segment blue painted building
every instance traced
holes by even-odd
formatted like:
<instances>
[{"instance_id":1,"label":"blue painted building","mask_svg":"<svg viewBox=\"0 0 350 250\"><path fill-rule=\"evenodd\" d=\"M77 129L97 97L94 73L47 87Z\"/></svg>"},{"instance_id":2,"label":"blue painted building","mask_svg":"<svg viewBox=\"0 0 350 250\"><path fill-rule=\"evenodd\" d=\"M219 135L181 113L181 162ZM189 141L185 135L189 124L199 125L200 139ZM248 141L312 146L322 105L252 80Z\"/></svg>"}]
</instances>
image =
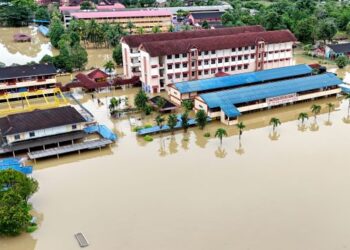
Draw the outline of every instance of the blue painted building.
<instances>
[{"instance_id":1,"label":"blue painted building","mask_svg":"<svg viewBox=\"0 0 350 250\"><path fill-rule=\"evenodd\" d=\"M342 81L332 73L325 73L325 74L303 77L299 78L273 82L251 86L202 94L195 98L195 110L204 109L210 118L215 119L219 119L224 123L228 125L233 125L237 123L237 117L244 113L283 105L296 103L302 101L311 100L322 97L333 96L341 92L341 88L338 86L342 84Z\"/></svg>"}]
</instances>

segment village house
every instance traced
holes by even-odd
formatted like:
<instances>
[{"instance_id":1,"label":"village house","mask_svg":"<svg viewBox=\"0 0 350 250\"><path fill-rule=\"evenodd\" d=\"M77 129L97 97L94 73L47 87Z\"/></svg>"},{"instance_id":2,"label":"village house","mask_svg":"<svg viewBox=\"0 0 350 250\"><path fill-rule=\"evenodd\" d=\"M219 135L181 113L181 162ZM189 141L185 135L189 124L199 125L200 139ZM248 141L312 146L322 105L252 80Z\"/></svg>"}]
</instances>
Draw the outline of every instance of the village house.
<instances>
[{"instance_id":1,"label":"village house","mask_svg":"<svg viewBox=\"0 0 350 250\"><path fill-rule=\"evenodd\" d=\"M42 110L35 110L30 112L18 113L9 115L0 119L0 136L2 148L1 152L7 149L15 151L18 150L28 149L33 146L44 146L50 144L59 143L65 141L69 141L81 138L85 136L83 132L86 122L85 118L74 108L69 106L55 108Z\"/></svg>"},{"instance_id":2,"label":"village house","mask_svg":"<svg viewBox=\"0 0 350 250\"><path fill-rule=\"evenodd\" d=\"M8 67L0 68L0 94L11 93L17 93L25 91L34 91L40 89L45 89L54 88L56 84L56 68L51 64L33 64L35 65L30 65L12 66Z\"/></svg>"},{"instance_id":3,"label":"village house","mask_svg":"<svg viewBox=\"0 0 350 250\"><path fill-rule=\"evenodd\" d=\"M193 12L195 13L190 13L187 18L190 24L196 26L200 26L206 21L209 25L210 26L215 26L219 24L221 24L221 16L225 13L223 12Z\"/></svg>"},{"instance_id":4,"label":"village house","mask_svg":"<svg viewBox=\"0 0 350 250\"><path fill-rule=\"evenodd\" d=\"M339 56L344 56L349 57L350 55L350 43L342 43L338 44L330 44L325 46L325 57L328 59L334 59L338 57Z\"/></svg>"}]
</instances>

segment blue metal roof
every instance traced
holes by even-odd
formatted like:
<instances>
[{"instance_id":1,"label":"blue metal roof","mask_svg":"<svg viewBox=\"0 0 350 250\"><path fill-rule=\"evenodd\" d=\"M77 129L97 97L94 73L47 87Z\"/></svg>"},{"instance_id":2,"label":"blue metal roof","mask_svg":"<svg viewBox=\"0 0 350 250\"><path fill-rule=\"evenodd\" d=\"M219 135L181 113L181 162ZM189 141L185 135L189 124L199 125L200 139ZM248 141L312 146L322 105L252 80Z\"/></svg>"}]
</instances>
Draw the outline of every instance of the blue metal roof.
<instances>
[{"instance_id":1,"label":"blue metal roof","mask_svg":"<svg viewBox=\"0 0 350 250\"><path fill-rule=\"evenodd\" d=\"M200 80L176 83L175 86L182 94L185 93L212 90L223 88L226 88L244 85L261 82L271 81L276 80L294 77L310 74L312 73L312 69L309 65L301 64L300 65L290 66L272 69L254 72L238 74L227 76Z\"/></svg>"},{"instance_id":2,"label":"blue metal roof","mask_svg":"<svg viewBox=\"0 0 350 250\"><path fill-rule=\"evenodd\" d=\"M240 113L234 105L236 104L254 101L272 97L280 96L300 92L342 84L342 81L332 73L325 73L325 74L293 79L269 83L258 85L227 90L209 93L200 95L200 96L210 108L220 107L228 117L235 117Z\"/></svg>"}]
</instances>

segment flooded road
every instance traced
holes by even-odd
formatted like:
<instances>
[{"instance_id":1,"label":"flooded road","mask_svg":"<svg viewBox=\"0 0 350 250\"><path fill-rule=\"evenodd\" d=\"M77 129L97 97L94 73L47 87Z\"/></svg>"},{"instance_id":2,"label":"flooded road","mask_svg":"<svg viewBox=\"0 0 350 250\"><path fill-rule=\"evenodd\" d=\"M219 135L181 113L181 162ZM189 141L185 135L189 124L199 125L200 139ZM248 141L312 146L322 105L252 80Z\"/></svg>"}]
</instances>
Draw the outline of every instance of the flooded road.
<instances>
[{"instance_id":1,"label":"flooded road","mask_svg":"<svg viewBox=\"0 0 350 250\"><path fill-rule=\"evenodd\" d=\"M246 115L241 118L247 126L240 145L235 127L227 127L218 122L213 122L202 131L193 127L187 134L177 130L174 136L169 134L155 135L153 142L146 142L132 133L128 119L110 119L105 105L100 106L86 97L82 102L96 115L96 119L112 128L119 136L118 142L111 148L70 155L61 158L38 161L33 176L40 182L40 189L31 200L36 213L41 214L39 229L30 235L25 234L13 239L0 239L0 249L13 250L67 250L80 249L73 236L76 232L83 232L90 243L89 249L97 250L182 249L189 250L226 249L277 250L322 250L350 248L350 181L350 173L346 158L349 150L350 130L350 120L347 112L348 102L335 98L319 100L324 112L315 119L311 117L302 131L296 118L299 112L309 112L311 102ZM229 137L223 139L223 146L213 136L217 127L223 127L229 131ZM272 116L280 118L283 124L277 128L277 134L272 135L268 122ZM131 101L136 89L117 90L114 96L128 96ZM325 106L329 101L337 106L329 118ZM99 98L105 102L109 97L102 93ZM212 137L208 139L203 136L204 132L210 132ZM144 123L151 123L153 118L148 118Z\"/></svg>"},{"instance_id":2,"label":"flooded road","mask_svg":"<svg viewBox=\"0 0 350 250\"><path fill-rule=\"evenodd\" d=\"M32 61L39 62L44 55L57 55L58 53L57 49L53 48L50 43L48 38L39 33L37 27L31 26L30 27L8 28L0 27L0 62L4 63L8 66L14 63L19 64L24 64ZM87 49L88 57L88 62L86 66L87 69L94 67L102 67L107 60L112 60L112 49ZM23 33L32 36L32 41L23 43L17 43L13 41L13 35L17 33Z\"/></svg>"}]
</instances>

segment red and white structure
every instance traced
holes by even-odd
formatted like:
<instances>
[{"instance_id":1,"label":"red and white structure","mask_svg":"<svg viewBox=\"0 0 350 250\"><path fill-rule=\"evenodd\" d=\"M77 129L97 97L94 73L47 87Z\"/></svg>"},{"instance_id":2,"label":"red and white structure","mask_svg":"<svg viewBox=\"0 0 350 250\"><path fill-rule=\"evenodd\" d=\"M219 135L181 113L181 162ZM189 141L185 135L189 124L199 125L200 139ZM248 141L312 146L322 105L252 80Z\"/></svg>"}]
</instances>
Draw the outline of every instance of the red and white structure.
<instances>
[{"instance_id":1,"label":"red and white structure","mask_svg":"<svg viewBox=\"0 0 350 250\"><path fill-rule=\"evenodd\" d=\"M155 93L164 90L168 85L179 82L209 78L213 77L219 72L224 72L229 74L233 74L257 71L267 69L282 67L291 65L293 55L292 51L293 45L296 41L295 36L288 30L280 30L276 31L248 32L226 35L221 35L195 38L175 39L163 41L156 41L144 42L139 46L140 60L140 79L146 92Z\"/></svg>"},{"instance_id":2,"label":"red and white structure","mask_svg":"<svg viewBox=\"0 0 350 250\"><path fill-rule=\"evenodd\" d=\"M121 40L123 56L123 69L124 75L128 78L135 76L141 76L141 67L140 46L144 43L163 42L187 39L191 39L209 37L214 37L230 35L241 33L252 32L261 32L266 30L262 26L256 25L258 26L250 26L234 27L218 29L208 30L185 31L181 32L170 32L153 34L135 35L124 36Z\"/></svg>"}]
</instances>

